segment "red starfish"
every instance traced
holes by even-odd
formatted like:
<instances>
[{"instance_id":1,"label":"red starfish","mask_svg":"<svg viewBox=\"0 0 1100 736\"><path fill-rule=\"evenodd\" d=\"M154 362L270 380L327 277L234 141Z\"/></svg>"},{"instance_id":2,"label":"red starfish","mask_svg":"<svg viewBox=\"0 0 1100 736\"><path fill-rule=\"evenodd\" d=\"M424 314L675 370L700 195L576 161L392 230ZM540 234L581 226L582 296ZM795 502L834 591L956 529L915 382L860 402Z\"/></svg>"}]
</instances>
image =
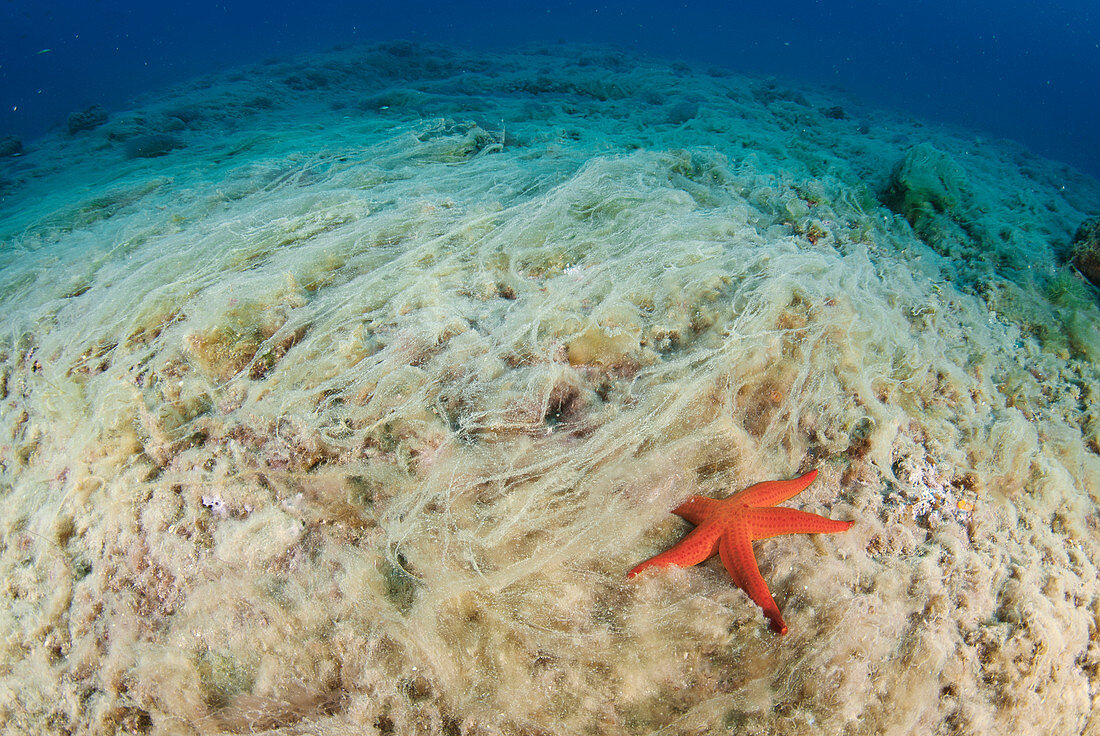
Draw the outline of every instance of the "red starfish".
<instances>
[{"instance_id":1,"label":"red starfish","mask_svg":"<svg viewBox=\"0 0 1100 736\"><path fill-rule=\"evenodd\" d=\"M784 507L771 508L801 492L817 477L817 470L813 470L796 479L757 483L725 499L713 499L695 495L671 512L698 526L672 548L638 565L627 576L632 577L648 567L673 565L692 566L702 562L718 552L725 567L735 583L761 608L775 630L781 635L787 633L787 626L758 568L751 541L791 533L833 533L847 530L854 522L829 519L815 514Z\"/></svg>"}]
</instances>

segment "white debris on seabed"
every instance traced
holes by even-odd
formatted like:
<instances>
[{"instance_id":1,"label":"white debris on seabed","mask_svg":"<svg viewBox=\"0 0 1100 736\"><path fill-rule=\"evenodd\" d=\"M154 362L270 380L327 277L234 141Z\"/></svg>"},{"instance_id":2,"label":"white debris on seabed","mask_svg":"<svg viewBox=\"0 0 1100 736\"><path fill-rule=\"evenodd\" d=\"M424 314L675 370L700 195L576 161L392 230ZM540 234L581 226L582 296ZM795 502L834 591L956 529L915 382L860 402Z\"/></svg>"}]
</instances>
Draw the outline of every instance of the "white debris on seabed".
<instances>
[{"instance_id":1,"label":"white debris on seabed","mask_svg":"<svg viewBox=\"0 0 1100 736\"><path fill-rule=\"evenodd\" d=\"M227 518L229 511L228 506L218 494L208 495L202 495L202 504L209 509L214 516L220 518Z\"/></svg>"},{"instance_id":2,"label":"white debris on seabed","mask_svg":"<svg viewBox=\"0 0 1100 736\"><path fill-rule=\"evenodd\" d=\"M965 497L966 492L959 482L955 473L937 466L934 460L926 456L919 459L908 456L894 464L895 475L900 482L888 499L905 506L909 516L931 530L948 521L965 524L971 520L975 502Z\"/></svg>"}]
</instances>

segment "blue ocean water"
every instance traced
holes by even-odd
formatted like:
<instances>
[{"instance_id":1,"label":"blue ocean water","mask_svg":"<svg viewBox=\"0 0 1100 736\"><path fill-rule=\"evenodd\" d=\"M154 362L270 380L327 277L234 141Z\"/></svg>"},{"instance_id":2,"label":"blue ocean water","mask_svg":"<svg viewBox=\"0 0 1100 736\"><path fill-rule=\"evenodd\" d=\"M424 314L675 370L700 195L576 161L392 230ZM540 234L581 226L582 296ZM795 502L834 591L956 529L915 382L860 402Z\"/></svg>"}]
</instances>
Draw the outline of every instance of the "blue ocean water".
<instances>
[{"instance_id":1,"label":"blue ocean water","mask_svg":"<svg viewBox=\"0 0 1100 736\"><path fill-rule=\"evenodd\" d=\"M939 0L905 4L860 0L798 0L768 7L718 1L603 3L560 1L521 7L496 4L473 6L442 2L370 3L346 2L301 3L288 1L143 3L130 0L62 1L5 0L0 7L0 136L16 135L27 141L64 122L69 113L96 103L114 109L137 93L228 66L346 43L400 38L498 50L533 41L604 42L660 56L843 88L873 104L896 108L930 120L959 124L990 136L1015 139L1033 151L1100 177L1100 94L1100 13L1092 0L976 1L962 4Z\"/></svg>"}]
</instances>

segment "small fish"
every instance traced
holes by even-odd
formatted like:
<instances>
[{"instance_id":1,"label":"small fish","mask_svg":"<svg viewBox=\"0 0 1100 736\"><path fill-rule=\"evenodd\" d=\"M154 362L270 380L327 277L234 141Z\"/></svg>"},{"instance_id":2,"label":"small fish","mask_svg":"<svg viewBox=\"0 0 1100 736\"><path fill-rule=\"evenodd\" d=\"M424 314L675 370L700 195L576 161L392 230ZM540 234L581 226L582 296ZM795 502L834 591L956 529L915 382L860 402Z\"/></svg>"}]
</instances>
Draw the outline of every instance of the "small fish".
<instances>
[{"instance_id":1,"label":"small fish","mask_svg":"<svg viewBox=\"0 0 1100 736\"><path fill-rule=\"evenodd\" d=\"M53 50L49 48L44 48L35 53L38 55L49 53Z\"/></svg>"}]
</instances>

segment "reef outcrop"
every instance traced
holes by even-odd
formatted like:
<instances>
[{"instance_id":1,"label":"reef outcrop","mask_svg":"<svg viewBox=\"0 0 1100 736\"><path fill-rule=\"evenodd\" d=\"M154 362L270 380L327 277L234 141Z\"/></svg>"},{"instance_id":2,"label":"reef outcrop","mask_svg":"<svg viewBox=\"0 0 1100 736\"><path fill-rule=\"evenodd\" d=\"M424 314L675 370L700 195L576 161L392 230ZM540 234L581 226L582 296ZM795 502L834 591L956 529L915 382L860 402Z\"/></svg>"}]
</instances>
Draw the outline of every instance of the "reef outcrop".
<instances>
[{"instance_id":1,"label":"reef outcrop","mask_svg":"<svg viewBox=\"0 0 1100 736\"><path fill-rule=\"evenodd\" d=\"M1072 254L1071 259L1074 266L1095 286L1100 287L1100 216L1085 221L1078 229L1074 237Z\"/></svg>"}]
</instances>

